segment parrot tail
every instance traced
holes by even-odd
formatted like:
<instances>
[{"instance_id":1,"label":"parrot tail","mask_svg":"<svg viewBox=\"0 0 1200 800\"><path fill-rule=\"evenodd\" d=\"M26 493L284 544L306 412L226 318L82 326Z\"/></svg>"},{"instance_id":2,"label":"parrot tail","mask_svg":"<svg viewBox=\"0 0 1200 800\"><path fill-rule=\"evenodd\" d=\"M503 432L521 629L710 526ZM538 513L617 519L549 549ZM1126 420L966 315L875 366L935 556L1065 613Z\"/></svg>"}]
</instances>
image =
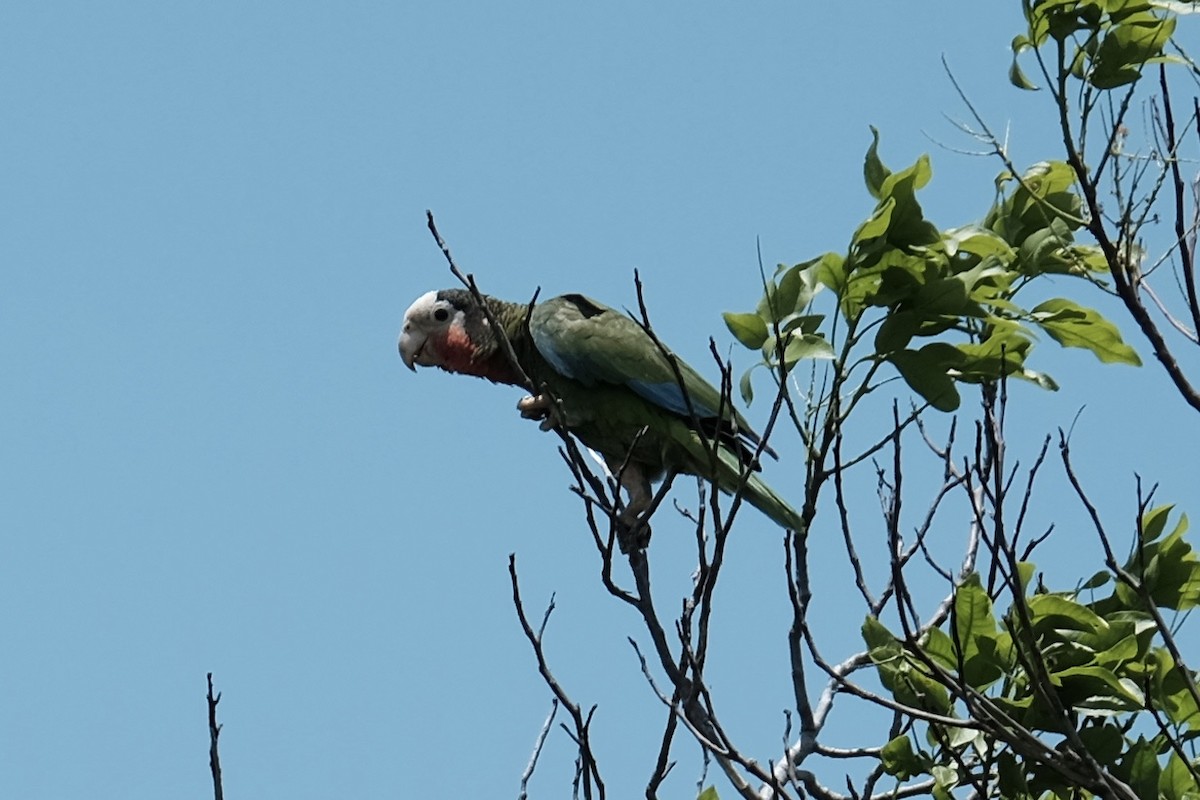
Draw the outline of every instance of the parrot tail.
<instances>
[{"instance_id":1,"label":"parrot tail","mask_svg":"<svg viewBox=\"0 0 1200 800\"><path fill-rule=\"evenodd\" d=\"M743 495L745 500L781 527L800 533L804 529L804 524L799 514L763 480L756 473L751 472L746 479ZM717 483L724 492L731 493L737 490L742 478L742 466L737 456L724 447L719 453L720 463L720 478Z\"/></svg>"},{"instance_id":2,"label":"parrot tail","mask_svg":"<svg viewBox=\"0 0 1200 800\"><path fill-rule=\"evenodd\" d=\"M744 493L745 500L764 514L781 527L797 532L801 532L804 526L800 515L764 481L752 473L748 479Z\"/></svg>"}]
</instances>

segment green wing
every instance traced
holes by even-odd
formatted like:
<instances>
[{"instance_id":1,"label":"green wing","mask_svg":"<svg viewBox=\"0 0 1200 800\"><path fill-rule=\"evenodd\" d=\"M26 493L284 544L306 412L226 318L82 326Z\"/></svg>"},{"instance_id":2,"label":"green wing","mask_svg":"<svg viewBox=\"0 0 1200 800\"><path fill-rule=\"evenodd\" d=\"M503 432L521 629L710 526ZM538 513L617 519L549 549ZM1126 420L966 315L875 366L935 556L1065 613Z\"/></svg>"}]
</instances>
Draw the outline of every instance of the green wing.
<instances>
[{"instance_id":1,"label":"green wing","mask_svg":"<svg viewBox=\"0 0 1200 800\"><path fill-rule=\"evenodd\" d=\"M584 388L571 391L574 401L604 406L601 412L587 415L576 432L585 443L620 461L629 453L654 471L667 467L710 478L724 491L745 490L745 499L783 527L801 530L802 518L755 473L744 473L759 438L737 411L722 403L720 393L691 367L656 344L639 323L627 316L576 293L551 299L533 308L528 328L536 350L554 371ZM657 434L639 440L633 435L643 425L649 425ZM715 438L721 443L714 456L705 442ZM627 448L636 440L632 454ZM647 404L657 412L648 414Z\"/></svg>"},{"instance_id":2,"label":"green wing","mask_svg":"<svg viewBox=\"0 0 1200 800\"><path fill-rule=\"evenodd\" d=\"M742 416L721 399L720 392L681 359L660 347L640 325L628 316L579 294L569 294L549 300L535 307L530 318L530 334L536 349L555 371L588 387L604 384L624 386L645 400L690 421L693 417L706 428L710 427L754 443L760 440Z\"/></svg>"}]
</instances>

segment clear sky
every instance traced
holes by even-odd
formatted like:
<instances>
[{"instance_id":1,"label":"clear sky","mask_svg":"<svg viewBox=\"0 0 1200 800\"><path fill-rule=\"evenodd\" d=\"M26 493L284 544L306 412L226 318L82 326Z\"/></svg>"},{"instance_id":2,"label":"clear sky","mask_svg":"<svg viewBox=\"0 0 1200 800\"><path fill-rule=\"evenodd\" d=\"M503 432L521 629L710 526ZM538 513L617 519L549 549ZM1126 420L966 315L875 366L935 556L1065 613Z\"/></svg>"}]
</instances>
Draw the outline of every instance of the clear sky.
<instances>
[{"instance_id":1,"label":"clear sky","mask_svg":"<svg viewBox=\"0 0 1200 800\"><path fill-rule=\"evenodd\" d=\"M458 259L490 292L515 299L580 290L616 306L633 304L632 269L639 268L659 334L690 361L703 364L709 335L729 346L719 312L751 308L758 297L756 239L769 266L840 249L872 206L859 177L870 123L882 129L884 160L899 167L930 151L935 179L921 197L931 218L946 227L982 217L999 163L945 151L928 138L972 148L942 116L966 116L940 65L942 54L1022 165L1055 155L1046 99L1008 86L1009 42L1021 25L1018 2L918 3L278 3L8 3L0 12L0 368L2 704L0 780L5 796L33 799L208 797L204 672L217 675L227 796L249 798L511 797L550 702L509 604L506 554L515 552L531 606L558 592L547 647L559 676L580 702L599 704L595 734L613 798L641 795L663 717L624 638L639 631L629 611L608 599L555 442L515 414L516 390L402 367L394 345L403 311L418 294L454 283L424 226L431 208ZM1200 428L1156 368L1109 367L1046 343L1034 358L1064 385L1055 396L1020 385L1012 446L1025 452L1087 405L1074 431L1086 479L1119 520L1133 518L1132 472L1163 483L1162 497L1190 503ZM777 753L788 694L778 530L746 512L715 625L728 654L713 669L738 735L763 759ZM653 549L666 603L688 585L687 528L660 524ZM533 785L535 797L569 793L570 743L556 732ZM817 598L834 655L854 649L862 612ZM687 798L698 776L694 749L683 744L669 793ZM844 573L836 542L815 543L834 583ZM1069 499L1052 480L1037 512L1047 521ZM1091 539L1067 523L1062 555ZM786 463L771 478L788 491ZM1080 575L1099 565L1075 555Z\"/></svg>"}]
</instances>

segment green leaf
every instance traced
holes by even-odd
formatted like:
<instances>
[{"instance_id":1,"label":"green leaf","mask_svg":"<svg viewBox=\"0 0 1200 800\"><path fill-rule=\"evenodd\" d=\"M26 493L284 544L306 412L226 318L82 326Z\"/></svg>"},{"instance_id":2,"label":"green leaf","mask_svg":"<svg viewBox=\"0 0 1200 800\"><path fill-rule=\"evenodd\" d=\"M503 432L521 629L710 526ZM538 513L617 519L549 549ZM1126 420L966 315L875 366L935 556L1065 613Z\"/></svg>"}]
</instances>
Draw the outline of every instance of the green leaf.
<instances>
[{"instance_id":1,"label":"green leaf","mask_svg":"<svg viewBox=\"0 0 1200 800\"><path fill-rule=\"evenodd\" d=\"M993 613L991 601L983 587L978 573L972 573L959 586L955 593L954 602L954 619L957 640L962 648L964 657L968 658L979 652L978 639L982 637L992 637L996 631L996 623Z\"/></svg>"},{"instance_id":2,"label":"green leaf","mask_svg":"<svg viewBox=\"0 0 1200 800\"><path fill-rule=\"evenodd\" d=\"M1126 563L1125 569L1141 580L1145 590L1156 605L1175 610L1187 610L1200 604L1200 558L1192 547L1183 537L1188 528L1187 516L1183 514L1170 534L1162 537L1172 505L1155 507L1143 515L1141 530L1141 543ZM1131 591L1122 585L1118 587L1119 596L1129 595Z\"/></svg>"},{"instance_id":3,"label":"green leaf","mask_svg":"<svg viewBox=\"0 0 1200 800\"><path fill-rule=\"evenodd\" d=\"M1133 64L1123 64L1113 57L1097 63L1088 75L1088 80L1095 88L1103 90L1110 90L1136 82L1141 76L1141 65Z\"/></svg>"},{"instance_id":4,"label":"green leaf","mask_svg":"<svg viewBox=\"0 0 1200 800\"><path fill-rule=\"evenodd\" d=\"M1014 179L1011 173L1003 173L996 178L997 191L1001 196L988 212L983 226L994 231L1012 246L1019 247L1033 233L1049 227L1056 218L1066 225L1065 232L1082 226L1081 212L1082 202L1074 190L1075 173L1069 165L1061 161L1044 161L1029 167L1007 197L1003 193L1006 185Z\"/></svg>"},{"instance_id":5,"label":"green leaf","mask_svg":"<svg viewBox=\"0 0 1200 800\"><path fill-rule=\"evenodd\" d=\"M1186 542L1180 541L1168 547L1164 547L1160 555L1160 568L1156 576L1155 584L1151 588L1151 597L1158 606L1178 611L1186 611L1200 605L1200 564L1193 549Z\"/></svg>"},{"instance_id":6,"label":"green leaf","mask_svg":"<svg viewBox=\"0 0 1200 800\"><path fill-rule=\"evenodd\" d=\"M1036 91L1039 87L1028 79L1021 68L1018 60L1021 53L1034 46L1027 36L1019 35L1013 39L1011 46L1013 55L1009 71L1009 79L1013 86L1022 90Z\"/></svg>"},{"instance_id":7,"label":"green leaf","mask_svg":"<svg viewBox=\"0 0 1200 800\"><path fill-rule=\"evenodd\" d=\"M912 743L907 735L901 735L892 739L881 749L880 756L881 763L886 773L903 781L926 772L927 768L913 748Z\"/></svg>"},{"instance_id":8,"label":"green leaf","mask_svg":"<svg viewBox=\"0 0 1200 800\"><path fill-rule=\"evenodd\" d=\"M766 321L781 322L789 316L806 308L821 285L817 280L816 268L819 258L791 266L781 265L776 274L776 280L767 282L766 291L757 308L757 314Z\"/></svg>"},{"instance_id":9,"label":"green leaf","mask_svg":"<svg viewBox=\"0 0 1200 800\"><path fill-rule=\"evenodd\" d=\"M944 231L943 242L947 255L952 256L965 253L975 256L982 260L989 257L996 257L1003 265L1013 258L1014 252L1005 240L995 232L979 225L968 225Z\"/></svg>"},{"instance_id":10,"label":"green leaf","mask_svg":"<svg viewBox=\"0 0 1200 800\"><path fill-rule=\"evenodd\" d=\"M880 191L884 181L892 172L883 164L878 155L879 133L875 127L871 125L872 142L867 152L864 165L864 175L866 186L872 197L880 199L881 195Z\"/></svg>"},{"instance_id":11,"label":"green leaf","mask_svg":"<svg viewBox=\"0 0 1200 800\"><path fill-rule=\"evenodd\" d=\"M726 312L722 315L729 330L742 345L750 349L759 349L766 340L769 334L766 322L758 314Z\"/></svg>"},{"instance_id":12,"label":"green leaf","mask_svg":"<svg viewBox=\"0 0 1200 800\"><path fill-rule=\"evenodd\" d=\"M1200 711L1184 673L1186 667L1179 667L1165 647L1157 650L1154 677L1154 696L1156 703L1166 710L1168 716L1174 724L1195 729L1200 725ZM1196 681L1197 675L1192 671L1191 678Z\"/></svg>"},{"instance_id":13,"label":"green leaf","mask_svg":"<svg viewBox=\"0 0 1200 800\"><path fill-rule=\"evenodd\" d=\"M714 786L709 786L701 792L697 799L698 800L719 800L719 796Z\"/></svg>"},{"instance_id":14,"label":"green leaf","mask_svg":"<svg viewBox=\"0 0 1200 800\"><path fill-rule=\"evenodd\" d=\"M1039 304L1031 312L1034 321L1062 346L1088 349L1103 363L1122 363L1138 366L1142 365L1140 359L1132 348L1124 343L1116 326L1093 309L1084 308L1067 299L1055 298Z\"/></svg>"},{"instance_id":15,"label":"green leaf","mask_svg":"<svg viewBox=\"0 0 1200 800\"><path fill-rule=\"evenodd\" d=\"M1174 504L1167 504L1158 506L1147 511L1143 514L1141 522L1141 532L1140 539L1143 545L1147 545L1159 539L1162 535L1171 512L1175 508ZM1180 524L1183 530L1186 530L1186 514L1173 532L1181 532Z\"/></svg>"},{"instance_id":16,"label":"green leaf","mask_svg":"<svg viewBox=\"0 0 1200 800\"><path fill-rule=\"evenodd\" d=\"M1115 766L1117 759L1123 751L1125 742L1122 732L1114 726L1106 724L1093 727L1088 727L1078 731L1078 735L1086 747L1088 753L1102 765L1108 768Z\"/></svg>"},{"instance_id":17,"label":"green leaf","mask_svg":"<svg viewBox=\"0 0 1200 800\"><path fill-rule=\"evenodd\" d=\"M881 196L894 200L895 208L891 214L891 223L888 228L887 243L893 247L907 249L935 245L941 241L941 232L924 218L922 209L914 193L928 183L933 173L928 155L921 155L913 165L906 169L889 175L881 185Z\"/></svg>"},{"instance_id":18,"label":"green leaf","mask_svg":"<svg viewBox=\"0 0 1200 800\"><path fill-rule=\"evenodd\" d=\"M906 348L920 326L921 319L916 312L908 310L899 310L888 314L876 332L874 344L876 354L885 355Z\"/></svg>"},{"instance_id":19,"label":"green leaf","mask_svg":"<svg viewBox=\"0 0 1200 800\"><path fill-rule=\"evenodd\" d=\"M862 636L868 647L868 654L877 669L881 683L890 691L898 702L913 707L944 714L951 708L948 692L943 686L914 666L906 656L900 643L876 617L867 617L862 627Z\"/></svg>"},{"instance_id":20,"label":"green leaf","mask_svg":"<svg viewBox=\"0 0 1200 800\"><path fill-rule=\"evenodd\" d=\"M951 707L949 693L945 686L909 663L906 663L894 683L892 688L894 699L905 705L943 715L950 713Z\"/></svg>"},{"instance_id":21,"label":"green leaf","mask_svg":"<svg viewBox=\"0 0 1200 800\"><path fill-rule=\"evenodd\" d=\"M1028 588L1031 584L1037 572L1036 563L1028 561L1021 561L1017 563L1017 572L1022 593L1027 593Z\"/></svg>"},{"instance_id":22,"label":"green leaf","mask_svg":"<svg viewBox=\"0 0 1200 800\"><path fill-rule=\"evenodd\" d=\"M1160 775L1158 785L1159 796L1165 800L1195 800L1196 794L1200 789L1188 766L1179 756L1177 752L1172 751L1165 768Z\"/></svg>"},{"instance_id":23,"label":"green leaf","mask_svg":"<svg viewBox=\"0 0 1200 800\"><path fill-rule=\"evenodd\" d=\"M1022 190L1032 191L1036 197L1046 198L1058 193L1069 190L1076 182L1075 171L1064 161L1052 160L1039 162L1031 166L1022 176ZM1037 201L1025 194L1024 203L1026 208L1037 206Z\"/></svg>"},{"instance_id":24,"label":"green leaf","mask_svg":"<svg viewBox=\"0 0 1200 800\"><path fill-rule=\"evenodd\" d=\"M933 407L939 410L948 412L957 409L960 403L960 397L953 378L947 372L963 363L962 353L951 345L943 343L932 343L916 351L908 349L891 353L887 358L894 365L911 388ZM953 357L947 354L947 350L954 351Z\"/></svg>"},{"instance_id":25,"label":"green leaf","mask_svg":"<svg viewBox=\"0 0 1200 800\"><path fill-rule=\"evenodd\" d=\"M1131 634L1121 639L1111 646L1096 653L1095 660L1098 665L1115 670L1119 669L1124 663L1137 657L1140 649L1138 637Z\"/></svg>"},{"instance_id":26,"label":"green leaf","mask_svg":"<svg viewBox=\"0 0 1200 800\"><path fill-rule=\"evenodd\" d=\"M811 334L816 332L826 317L822 314L796 314L786 318L781 324L782 330L785 332L799 331L801 333Z\"/></svg>"},{"instance_id":27,"label":"green leaf","mask_svg":"<svg viewBox=\"0 0 1200 800\"><path fill-rule=\"evenodd\" d=\"M948 634L939 628L930 628L926 634L921 649L931 658L937 662L944 668L952 671L957 669L958 664L954 642Z\"/></svg>"},{"instance_id":28,"label":"green leaf","mask_svg":"<svg viewBox=\"0 0 1200 800\"><path fill-rule=\"evenodd\" d=\"M1145 698L1142 692L1132 680L1118 678L1112 671L1099 666L1077 666L1053 672L1051 678L1060 685L1059 693L1065 701L1077 708L1111 711L1136 711L1144 707Z\"/></svg>"},{"instance_id":29,"label":"green leaf","mask_svg":"<svg viewBox=\"0 0 1200 800\"><path fill-rule=\"evenodd\" d=\"M1048 374L1027 369L1022 370L1012 373L1018 377L1033 383L1044 389L1051 391L1056 391L1060 388L1055 380Z\"/></svg>"},{"instance_id":30,"label":"green leaf","mask_svg":"<svg viewBox=\"0 0 1200 800\"><path fill-rule=\"evenodd\" d=\"M1026 779L1024 768L1011 752L1005 750L1000 753L997 762L997 774L1000 796L1004 798L1024 798L1030 796L1030 791Z\"/></svg>"},{"instance_id":31,"label":"green leaf","mask_svg":"<svg viewBox=\"0 0 1200 800\"><path fill-rule=\"evenodd\" d=\"M788 337L788 341L784 354L785 365L790 368L799 361L805 359L833 359L835 355L831 344L822 336L815 334L794 334Z\"/></svg>"},{"instance_id":32,"label":"green leaf","mask_svg":"<svg viewBox=\"0 0 1200 800\"><path fill-rule=\"evenodd\" d=\"M972 316L969 300L969 289L974 287L967 285L970 279L961 275L954 275L946 278L935 278L925 283L913 301L916 308L926 314L945 314L957 317Z\"/></svg>"},{"instance_id":33,"label":"green leaf","mask_svg":"<svg viewBox=\"0 0 1200 800\"><path fill-rule=\"evenodd\" d=\"M870 217L858 227L852 239L854 244L860 244L884 235L888 230L896 203L894 198L888 197L877 206Z\"/></svg>"},{"instance_id":34,"label":"green leaf","mask_svg":"<svg viewBox=\"0 0 1200 800\"><path fill-rule=\"evenodd\" d=\"M870 304L878 306L888 306L912 298L920 291L925 274L925 264L923 259L903 257L899 257L894 253L888 253L887 257L880 262L881 271L878 288L868 299Z\"/></svg>"},{"instance_id":35,"label":"green leaf","mask_svg":"<svg viewBox=\"0 0 1200 800\"><path fill-rule=\"evenodd\" d=\"M1008 673L1012 671L1017 661L1017 652L1011 634L1006 631L1000 631L993 637L977 639L977 643L979 647L979 658L994 665L999 672Z\"/></svg>"},{"instance_id":36,"label":"green leaf","mask_svg":"<svg viewBox=\"0 0 1200 800\"><path fill-rule=\"evenodd\" d=\"M821 256L814 266L815 279L821 284L840 295L845 285L847 276L845 260L840 254L829 252Z\"/></svg>"},{"instance_id":37,"label":"green leaf","mask_svg":"<svg viewBox=\"0 0 1200 800\"><path fill-rule=\"evenodd\" d=\"M1074 264L1072 260L1061 255L1073 240L1069 227L1061 218L1052 219L1048 226L1035 231L1025 238L1018 251L1018 263L1021 273L1032 276L1046 273L1069 274Z\"/></svg>"},{"instance_id":38,"label":"green leaf","mask_svg":"<svg viewBox=\"0 0 1200 800\"><path fill-rule=\"evenodd\" d=\"M1114 774L1129 785L1139 797L1158 798L1160 775L1161 771L1154 742L1140 735L1138 740L1127 749Z\"/></svg>"},{"instance_id":39,"label":"green leaf","mask_svg":"<svg viewBox=\"0 0 1200 800\"><path fill-rule=\"evenodd\" d=\"M1094 633L1107 629L1108 623L1089 608L1063 596L1055 594L1041 594L1032 596L1027 602L1031 621L1036 631L1045 629L1082 631Z\"/></svg>"},{"instance_id":40,"label":"green leaf","mask_svg":"<svg viewBox=\"0 0 1200 800\"><path fill-rule=\"evenodd\" d=\"M1023 326L993 317L988 320L994 322L987 339L978 343L962 343L955 346L964 355L960 380L971 382L996 379L1004 375L1016 375L1023 377L1024 362L1032 343L1028 338L1029 333ZM1029 379L1041 382L1049 379L1031 372ZM1057 388L1053 381L1049 381L1050 387Z\"/></svg>"},{"instance_id":41,"label":"green leaf","mask_svg":"<svg viewBox=\"0 0 1200 800\"><path fill-rule=\"evenodd\" d=\"M1036 45L1041 46L1049 36L1061 42L1070 37L1078 31L1097 30L1102 14L1101 4L1093 0L1043 0L1026 6L1026 15L1030 25L1030 35Z\"/></svg>"},{"instance_id":42,"label":"green leaf","mask_svg":"<svg viewBox=\"0 0 1200 800\"><path fill-rule=\"evenodd\" d=\"M922 189L932 177L932 167L928 155L923 154L909 167L897 173L889 174L882 183L880 188L882 196L889 196L898 190L901 186L911 183L911 191Z\"/></svg>"},{"instance_id":43,"label":"green leaf","mask_svg":"<svg viewBox=\"0 0 1200 800\"><path fill-rule=\"evenodd\" d=\"M1099 247L1094 245L1073 244L1064 251L1064 257L1072 263L1072 274L1105 273L1109 271L1108 261Z\"/></svg>"},{"instance_id":44,"label":"green leaf","mask_svg":"<svg viewBox=\"0 0 1200 800\"><path fill-rule=\"evenodd\" d=\"M874 660L876 651L884 653L883 658L890 658L900 653L899 645L895 638L877 617L867 616L861 630L863 638Z\"/></svg>"},{"instance_id":45,"label":"green leaf","mask_svg":"<svg viewBox=\"0 0 1200 800\"><path fill-rule=\"evenodd\" d=\"M997 626L991 601L983 588L978 573L972 573L956 590L954 600L954 621L956 641L962 649L963 665L963 678L973 689L982 690L998 679L1002 672L998 651Z\"/></svg>"},{"instance_id":46,"label":"green leaf","mask_svg":"<svg viewBox=\"0 0 1200 800\"><path fill-rule=\"evenodd\" d=\"M1139 79L1142 69L1147 63L1161 55L1164 47L1174 30L1176 20L1172 17L1159 17L1149 11L1124 15L1121 22L1110 29L1102 40L1094 58L1089 80L1096 88L1109 89L1128 84Z\"/></svg>"},{"instance_id":47,"label":"green leaf","mask_svg":"<svg viewBox=\"0 0 1200 800\"><path fill-rule=\"evenodd\" d=\"M948 765L936 765L930 770L935 782L932 793L935 800L953 800L954 797L951 790L958 785L958 772L956 768Z\"/></svg>"},{"instance_id":48,"label":"green leaf","mask_svg":"<svg viewBox=\"0 0 1200 800\"><path fill-rule=\"evenodd\" d=\"M745 372L741 377L739 384L739 391L744 402L748 406L752 403L754 395L751 378L753 372L756 367L761 366L761 364L756 364Z\"/></svg>"}]
</instances>

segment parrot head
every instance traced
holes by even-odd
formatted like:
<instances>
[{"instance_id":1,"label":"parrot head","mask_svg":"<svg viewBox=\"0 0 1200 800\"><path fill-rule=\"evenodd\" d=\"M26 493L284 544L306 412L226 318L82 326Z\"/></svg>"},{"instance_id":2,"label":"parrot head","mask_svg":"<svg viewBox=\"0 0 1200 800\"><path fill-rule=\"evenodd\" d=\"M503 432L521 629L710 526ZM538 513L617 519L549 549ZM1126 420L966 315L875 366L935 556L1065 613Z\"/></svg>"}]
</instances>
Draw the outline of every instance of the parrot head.
<instances>
[{"instance_id":1,"label":"parrot head","mask_svg":"<svg viewBox=\"0 0 1200 800\"><path fill-rule=\"evenodd\" d=\"M510 369L499 350L488 320L469 292L460 288L427 292L412 303L405 313L398 345L400 355L405 365L415 372L416 366L435 366L449 372L473 375L499 382L509 382Z\"/></svg>"},{"instance_id":2,"label":"parrot head","mask_svg":"<svg viewBox=\"0 0 1200 800\"><path fill-rule=\"evenodd\" d=\"M451 298L443 297L441 292L431 291L418 298L406 311L398 344L400 356L407 367L414 371L417 365L446 367L447 359L469 342L462 341L466 336L464 320L466 310L455 305Z\"/></svg>"}]
</instances>

